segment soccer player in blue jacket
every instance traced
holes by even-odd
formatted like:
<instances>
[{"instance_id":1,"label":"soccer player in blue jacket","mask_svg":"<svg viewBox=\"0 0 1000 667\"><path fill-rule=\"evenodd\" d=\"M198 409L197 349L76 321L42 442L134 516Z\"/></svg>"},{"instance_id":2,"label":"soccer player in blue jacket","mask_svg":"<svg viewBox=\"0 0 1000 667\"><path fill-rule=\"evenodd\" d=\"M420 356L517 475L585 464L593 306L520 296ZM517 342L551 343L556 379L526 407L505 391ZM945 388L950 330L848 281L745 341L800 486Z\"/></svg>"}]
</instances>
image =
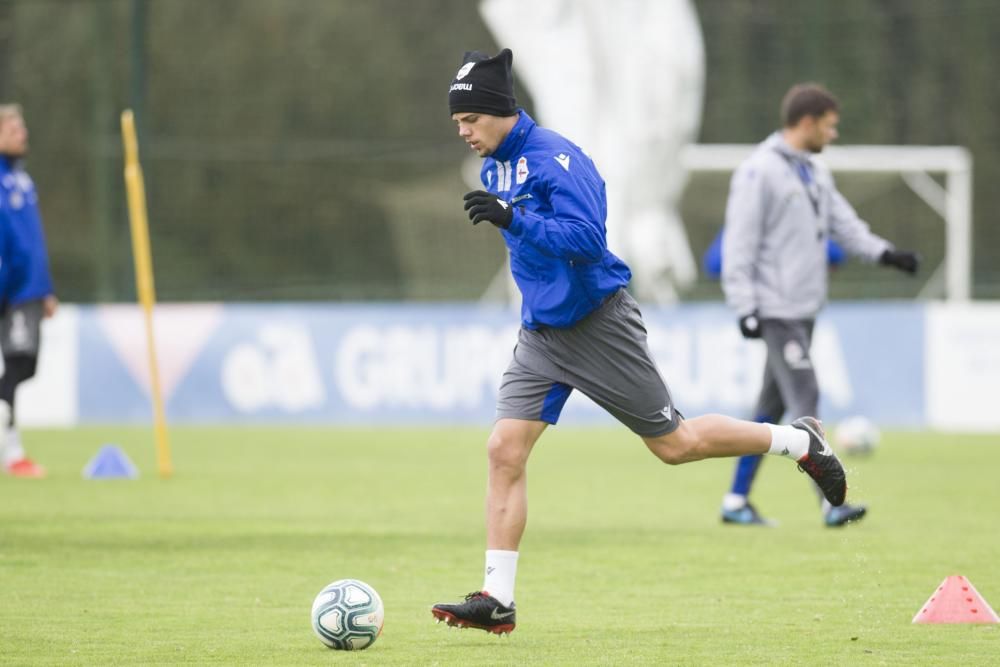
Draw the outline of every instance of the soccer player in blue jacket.
<instances>
[{"instance_id":1,"label":"soccer player in blue jacket","mask_svg":"<svg viewBox=\"0 0 1000 667\"><path fill-rule=\"evenodd\" d=\"M45 470L26 456L16 425L15 414L15 396L18 385L35 374L40 344L41 320L54 314L58 305L54 292L43 229L38 207L38 197L32 180L21 164L28 150L28 133L21 109L17 104L0 105L0 223L25 253L23 266L11 279L4 293L7 297L0 322L0 342L4 363L4 372L0 380L0 448L5 469L8 474L23 477L44 477Z\"/></svg>"},{"instance_id":2,"label":"soccer player in blue jacket","mask_svg":"<svg viewBox=\"0 0 1000 667\"><path fill-rule=\"evenodd\" d=\"M485 576L483 586L458 602L433 605L432 616L453 626L478 628L501 635L515 629L514 585L519 545L527 519L526 462L534 444L548 425L557 423L563 405L574 388L590 398L638 435L653 454L670 465L710 458L767 453L791 458L818 483L833 506L845 501L846 481L843 467L825 440L818 421L806 415L785 426L743 421L720 415L683 418L651 356L639 307L625 289L631 275L627 266L606 247L606 187L593 162L581 149L555 132L540 127L514 102L511 51L505 49L493 58L478 52L468 52L449 89L449 108L460 137L484 160L481 177L485 189L466 193L464 206L474 226L486 221L499 232L509 251L511 271L522 296L521 327L511 363L503 375L497 401L496 420L486 445L488 461Z\"/></svg>"}]
</instances>

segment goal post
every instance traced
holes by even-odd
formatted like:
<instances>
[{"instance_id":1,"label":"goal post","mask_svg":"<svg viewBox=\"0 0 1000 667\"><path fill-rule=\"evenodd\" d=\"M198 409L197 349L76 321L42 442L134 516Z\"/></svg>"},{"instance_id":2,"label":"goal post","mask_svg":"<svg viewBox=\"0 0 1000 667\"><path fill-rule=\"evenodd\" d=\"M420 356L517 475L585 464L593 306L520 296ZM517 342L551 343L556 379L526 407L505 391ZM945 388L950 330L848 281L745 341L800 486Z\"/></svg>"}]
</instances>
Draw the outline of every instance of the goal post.
<instances>
[{"instance_id":1,"label":"goal post","mask_svg":"<svg viewBox=\"0 0 1000 667\"><path fill-rule=\"evenodd\" d=\"M933 283L943 269L946 300L954 302L968 301L971 296L972 266L972 157L966 148L958 146L851 145L827 147L818 158L833 171L864 173L899 173L910 189L945 220L945 260L929 281ZM689 173L708 172L732 172L756 149L757 144L691 144L681 152L681 161ZM931 177L932 173L944 174L944 186Z\"/></svg>"}]
</instances>

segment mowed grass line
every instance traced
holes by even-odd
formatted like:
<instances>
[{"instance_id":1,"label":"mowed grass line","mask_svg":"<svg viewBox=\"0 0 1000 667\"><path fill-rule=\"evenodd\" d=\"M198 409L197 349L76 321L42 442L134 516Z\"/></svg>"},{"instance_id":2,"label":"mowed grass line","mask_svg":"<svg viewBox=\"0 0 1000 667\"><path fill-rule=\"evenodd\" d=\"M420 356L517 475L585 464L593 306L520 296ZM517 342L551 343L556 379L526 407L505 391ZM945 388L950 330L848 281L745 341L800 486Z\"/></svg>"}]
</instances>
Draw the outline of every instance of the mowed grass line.
<instances>
[{"instance_id":1,"label":"mowed grass line","mask_svg":"<svg viewBox=\"0 0 1000 667\"><path fill-rule=\"evenodd\" d=\"M0 664L116 665L121 664L318 665L333 662L363 665L541 665L1000 664L1000 625L912 626L911 619L945 575L964 573L995 608L1000 607L1000 535L998 524L1000 439L990 436L890 433L871 459L848 459L852 499L872 506L866 521L839 531L824 528L806 478L788 460L766 460L754 500L782 525L773 529L721 526L717 506L730 478L732 461L708 461L673 468L660 464L624 428L554 428L542 437L529 466L530 515L518 569L518 629L507 639L434 625L427 609L434 601L456 599L481 585L483 549L484 429L174 428L171 433L176 474L170 481L156 478L152 437L146 429L100 428L28 432L24 440L51 472L42 482L0 478ZM356 577L376 586L386 605L386 631L370 650L354 653L330 652L313 637L307 617L312 598L329 580ZM86 481L79 475L84 464L106 441L120 444L143 471L139 481Z\"/></svg>"}]
</instances>

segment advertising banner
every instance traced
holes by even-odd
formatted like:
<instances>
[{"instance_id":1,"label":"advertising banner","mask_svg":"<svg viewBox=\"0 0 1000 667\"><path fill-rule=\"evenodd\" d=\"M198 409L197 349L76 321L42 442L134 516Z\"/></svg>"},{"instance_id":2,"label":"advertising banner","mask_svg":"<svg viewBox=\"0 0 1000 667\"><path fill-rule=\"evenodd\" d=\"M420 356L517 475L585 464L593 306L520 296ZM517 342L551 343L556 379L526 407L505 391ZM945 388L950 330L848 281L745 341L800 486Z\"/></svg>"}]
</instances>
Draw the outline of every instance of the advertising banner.
<instances>
[{"instance_id":1,"label":"advertising banner","mask_svg":"<svg viewBox=\"0 0 1000 667\"><path fill-rule=\"evenodd\" d=\"M418 305L264 304L168 304L158 306L154 320L162 391L170 423L487 424L493 420L496 389L511 356L519 325L516 311L473 304ZM916 303L831 304L816 325L812 355L821 386L821 418L832 420L860 413L886 426L922 427L927 423L925 367L939 378L938 410L951 410L943 393L961 379L934 365L932 346L943 334L936 328L934 341L924 340L925 307ZM144 422L150 421L148 353L141 310L131 305L66 307L47 327L39 377L25 385L19 409L26 422L36 424ZM652 351L681 411L689 417L714 411L749 418L763 374L764 344L742 339L731 313L721 304L684 304L676 307L643 307ZM573 394L559 423L578 425L613 421L585 397Z\"/></svg>"}]
</instances>

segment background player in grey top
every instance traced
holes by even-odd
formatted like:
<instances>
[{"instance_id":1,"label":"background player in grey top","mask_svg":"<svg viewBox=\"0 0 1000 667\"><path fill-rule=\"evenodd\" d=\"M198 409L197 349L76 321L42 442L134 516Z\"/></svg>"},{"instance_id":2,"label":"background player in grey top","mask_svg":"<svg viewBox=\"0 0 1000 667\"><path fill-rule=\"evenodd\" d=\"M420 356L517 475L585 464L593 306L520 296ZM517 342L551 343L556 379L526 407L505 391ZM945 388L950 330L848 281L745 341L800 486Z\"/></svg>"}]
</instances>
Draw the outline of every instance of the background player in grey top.
<instances>
[{"instance_id":1,"label":"background player in grey top","mask_svg":"<svg viewBox=\"0 0 1000 667\"><path fill-rule=\"evenodd\" d=\"M790 89L780 105L783 129L769 136L733 174L727 207L722 246L722 285L728 304L738 313L741 334L748 339L763 339L768 349L762 390L756 406L756 421L779 422L783 415L817 414L819 396L816 374L809 354L815 318L827 299L827 241L831 236L846 252L868 262L877 262L914 274L920 261L916 253L896 250L891 243L873 233L836 188L830 171L812 157L838 137L839 103L829 91L815 84L799 84ZM750 456L739 459L730 492L723 499L722 518L727 523L768 524L747 499L761 456ZM836 527L861 518L867 509L862 506L833 507L823 501L825 524Z\"/></svg>"},{"instance_id":2,"label":"background player in grey top","mask_svg":"<svg viewBox=\"0 0 1000 667\"><path fill-rule=\"evenodd\" d=\"M842 505L847 488L843 468L824 440L817 420L804 416L788 426L752 423L717 414L683 420L646 345L646 330L636 302L623 290L631 275L627 266L607 249L605 220L607 207L604 182L592 161L580 148L556 133L540 127L513 101L512 52L506 49L493 58L477 52L468 52L449 89L449 107L460 137L484 160L481 176L484 189L465 194L465 208L473 224L488 222L507 245L512 273L522 295L522 325L511 362L502 379L497 402L497 419L487 442L486 555L484 584L460 602L435 604L431 614L453 626L478 628L499 634L515 628L514 585L519 545L527 520L526 464L531 450L548 425L556 423L568 395L575 389L591 398L639 436L650 451L666 464L678 464L714 457L770 453L791 458L821 485L833 504Z\"/></svg>"}]
</instances>

